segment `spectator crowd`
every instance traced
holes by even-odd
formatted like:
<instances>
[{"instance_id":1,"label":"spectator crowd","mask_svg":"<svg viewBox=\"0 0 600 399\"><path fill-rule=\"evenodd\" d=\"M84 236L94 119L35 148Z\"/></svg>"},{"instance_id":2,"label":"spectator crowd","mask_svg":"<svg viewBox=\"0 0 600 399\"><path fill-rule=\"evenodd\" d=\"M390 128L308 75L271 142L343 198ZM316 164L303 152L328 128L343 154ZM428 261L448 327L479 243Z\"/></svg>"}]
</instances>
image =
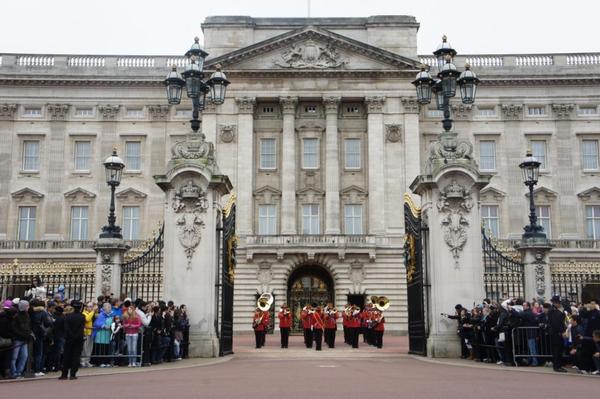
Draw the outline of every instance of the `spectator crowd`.
<instances>
[{"instance_id":1,"label":"spectator crowd","mask_svg":"<svg viewBox=\"0 0 600 399\"><path fill-rule=\"evenodd\" d=\"M85 304L81 303L77 298L65 298L63 286L59 286L56 293L47 292L40 278L34 277L30 288L19 298L5 298L0 311L0 374L2 378L19 379L28 376L40 377L53 372L62 371L61 378L66 379L66 375L71 371L71 379L75 379L78 367L138 367L180 360L187 356L188 346L189 324L185 305L175 306L172 301L146 302L142 299L120 298L107 294Z\"/></svg>"},{"instance_id":2,"label":"spectator crowd","mask_svg":"<svg viewBox=\"0 0 600 399\"><path fill-rule=\"evenodd\" d=\"M453 315L441 314L458 322L457 332L461 343L461 357L480 362L493 363L508 366L550 366L557 372L566 372L568 366L583 374L600 375L600 308L597 300L592 300L587 303L576 303L554 296L549 303L535 300L529 302L518 298L512 298L496 303L487 299L470 310L458 304Z\"/></svg>"}]
</instances>

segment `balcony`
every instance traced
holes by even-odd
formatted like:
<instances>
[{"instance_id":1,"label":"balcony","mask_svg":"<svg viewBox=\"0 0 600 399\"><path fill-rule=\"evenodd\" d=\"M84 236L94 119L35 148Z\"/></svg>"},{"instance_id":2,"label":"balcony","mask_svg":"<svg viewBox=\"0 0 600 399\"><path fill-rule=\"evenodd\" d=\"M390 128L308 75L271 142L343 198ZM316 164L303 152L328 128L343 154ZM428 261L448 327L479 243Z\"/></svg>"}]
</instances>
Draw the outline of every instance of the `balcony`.
<instances>
[{"instance_id":1,"label":"balcony","mask_svg":"<svg viewBox=\"0 0 600 399\"><path fill-rule=\"evenodd\" d=\"M550 241L555 249L600 249L600 240L582 239L551 239ZM493 239L492 241L494 245L498 245L505 248L513 248L520 243L520 239Z\"/></svg>"},{"instance_id":2,"label":"balcony","mask_svg":"<svg viewBox=\"0 0 600 399\"><path fill-rule=\"evenodd\" d=\"M29 241L21 240L0 240L0 250L43 250L78 249L89 250L93 249L96 242L95 240L27 240ZM141 245L146 241L142 240L131 240L125 242L133 248Z\"/></svg>"}]
</instances>

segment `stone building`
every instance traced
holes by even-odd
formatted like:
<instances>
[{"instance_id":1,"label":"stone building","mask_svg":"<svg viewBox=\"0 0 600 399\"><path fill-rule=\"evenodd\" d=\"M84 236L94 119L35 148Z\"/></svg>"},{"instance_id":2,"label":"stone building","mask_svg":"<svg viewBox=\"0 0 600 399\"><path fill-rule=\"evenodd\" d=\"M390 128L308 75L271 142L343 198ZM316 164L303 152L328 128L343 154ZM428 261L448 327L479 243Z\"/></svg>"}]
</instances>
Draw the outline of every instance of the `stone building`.
<instances>
[{"instance_id":1,"label":"stone building","mask_svg":"<svg viewBox=\"0 0 600 399\"><path fill-rule=\"evenodd\" d=\"M306 302L335 302L337 306L372 295L386 295L393 303L386 316L388 329L399 334L407 330L406 283L403 253L403 196L424 165L429 145L441 130L441 116L434 106L418 106L412 82L421 62L432 64L433 57L417 55L418 22L411 16L376 16L365 18L262 18L219 16L207 18L202 25L208 70L220 63L232 82L224 105L207 107L202 116L202 131L215 146L218 166L232 181L237 197L238 264L235 291L235 329L251 330L249 319L257 293L273 292L276 306L289 301L297 312ZM183 68L185 61L181 56L128 56L1 54L0 71L0 257L5 260L15 258L94 258L91 244L105 221L109 198L102 162L115 145L127 164L117 195L118 220L128 240L148 238L163 218L164 196L152 177L163 172L172 144L188 132L191 104L185 100L178 106L167 106L161 82L173 63ZM527 216L527 197L518 166L528 146L543 163L540 183L535 192L540 220L557 246L551 257L558 261L596 259L600 253L600 174L599 155L600 125L600 54L460 55L455 60L460 69L467 61L483 80L475 106L452 103L455 130L473 143L479 168L494 177L481 194L482 223L499 239L519 238Z\"/></svg>"}]
</instances>

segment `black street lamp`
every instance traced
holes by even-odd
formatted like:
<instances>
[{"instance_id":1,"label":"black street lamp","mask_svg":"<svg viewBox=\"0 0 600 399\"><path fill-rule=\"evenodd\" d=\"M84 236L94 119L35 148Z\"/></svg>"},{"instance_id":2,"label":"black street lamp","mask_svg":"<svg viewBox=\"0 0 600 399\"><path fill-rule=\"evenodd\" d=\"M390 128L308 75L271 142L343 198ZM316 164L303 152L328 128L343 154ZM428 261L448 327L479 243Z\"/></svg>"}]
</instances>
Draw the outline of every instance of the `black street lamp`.
<instances>
[{"instance_id":1,"label":"black street lamp","mask_svg":"<svg viewBox=\"0 0 600 399\"><path fill-rule=\"evenodd\" d=\"M230 83L221 69L220 65L216 65L216 70L208 80L204 81L204 74L203 70L205 58L209 55L202 48L199 43L199 38L195 37L195 42L185 55L189 61L185 71L181 74L178 73L175 65L164 81L166 88L167 99L169 104L176 105L180 103L184 86L188 97L192 100L193 108L191 126L194 133L198 132L200 128L200 112L205 109L207 102L207 93L211 93L210 101L216 105L223 104L225 97L227 87Z\"/></svg>"},{"instance_id":2,"label":"black street lamp","mask_svg":"<svg viewBox=\"0 0 600 399\"><path fill-rule=\"evenodd\" d=\"M117 154L116 147L113 151L112 155L107 158L104 163L106 174L106 179L107 183L111 189L111 199L108 220L108 225L103 226L102 231L99 236L101 238L122 238L121 228L115 224L116 220L115 211L115 189L120 184L123 168L124 170L125 165L121 158Z\"/></svg>"},{"instance_id":3,"label":"black street lamp","mask_svg":"<svg viewBox=\"0 0 600 399\"><path fill-rule=\"evenodd\" d=\"M523 238L536 238L545 239L546 237L542 226L537 223L537 218L534 198L533 187L537 184L539 175L539 169L541 164L532 154L531 150L527 150L526 156L519 165L521 169L524 184L528 187L530 203L529 225L524 227L524 231Z\"/></svg>"},{"instance_id":4,"label":"black street lamp","mask_svg":"<svg viewBox=\"0 0 600 399\"><path fill-rule=\"evenodd\" d=\"M423 65L415 80L411 83L416 86L417 96L417 101L421 104L430 104L432 93L436 96L437 109L443 111L443 119L442 123L444 130L439 137L446 150L451 151L455 150L457 142L455 132L450 132L453 120L450 117L450 99L456 95L456 86L458 85L460 89L461 99L464 104L473 104L475 100L476 88L480 81L467 63L464 72L460 73L454 64L453 59L457 53L447 41L446 36L443 36L443 42L433 54L436 56L438 73L437 74L438 80L433 79L429 72L427 71L428 67Z\"/></svg>"}]
</instances>

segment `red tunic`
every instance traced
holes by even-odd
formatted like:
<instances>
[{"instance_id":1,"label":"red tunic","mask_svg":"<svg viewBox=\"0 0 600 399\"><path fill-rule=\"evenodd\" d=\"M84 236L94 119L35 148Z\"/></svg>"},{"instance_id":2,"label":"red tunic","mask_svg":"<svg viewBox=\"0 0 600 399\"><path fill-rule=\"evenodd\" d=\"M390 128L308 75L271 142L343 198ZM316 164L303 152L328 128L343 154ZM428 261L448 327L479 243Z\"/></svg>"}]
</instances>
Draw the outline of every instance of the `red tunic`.
<instances>
[{"instance_id":1,"label":"red tunic","mask_svg":"<svg viewBox=\"0 0 600 399\"><path fill-rule=\"evenodd\" d=\"M350 328L360 328L361 326L361 321L360 314L356 315L350 316L349 325Z\"/></svg>"},{"instance_id":2,"label":"red tunic","mask_svg":"<svg viewBox=\"0 0 600 399\"><path fill-rule=\"evenodd\" d=\"M310 329L311 327L311 318L307 311L302 311L301 313L301 317L302 325L303 329Z\"/></svg>"},{"instance_id":3,"label":"red tunic","mask_svg":"<svg viewBox=\"0 0 600 399\"><path fill-rule=\"evenodd\" d=\"M330 316L329 314L325 314L325 328L328 329L337 329L337 324L338 312L334 313Z\"/></svg>"},{"instance_id":4,"label":"red tunic","mask_svg":"<svg viewBox=\"0 0 600 399\"><path fill-rule=\"evenodd\" d=\"M265 312L263 312L263 316L261 322L256 326L255 330L258 331L266 331L269 325L269 313ZM260 318L260 314L254 318L254 320L258 320Z\"/></svg>"},{"instance_id":5,"label":"red tunic","mask_svg":"<svg viewBox=\"0 0 600 399\"><path fill-rule=\"evenodd\" d=\"M386 318L382 317L380 322L374 327L374 331L382 331L382 333L385 329L384 325L385 321L385 319ZM374 321L375 320L380 316L376 314L376 316L374 317Z\"/></svg>"},{"instance_id":6,"label":"red tunic","mask_svg":"<svg viewBox=\"0 0 600 399\"><path fill-rule=\"evenodd\" d=\"M286 315L284 315L283 311L280 311L278 315L280 328L291 328L292 324L292 317L291 312Z\"/></svg>"},{"instance_id":7,"label":"red tunic","mask_svg":"<svg viewBox=\"0 0 600 399\"><path fill-rule=\"evenodd\" d=\"M314 329L318 329L322 330L323 329L325 324L323 319L323 315L324 314L315 312L311 315L310 319L310 323L313 328Z\"/></svg>"}]
</instances>

